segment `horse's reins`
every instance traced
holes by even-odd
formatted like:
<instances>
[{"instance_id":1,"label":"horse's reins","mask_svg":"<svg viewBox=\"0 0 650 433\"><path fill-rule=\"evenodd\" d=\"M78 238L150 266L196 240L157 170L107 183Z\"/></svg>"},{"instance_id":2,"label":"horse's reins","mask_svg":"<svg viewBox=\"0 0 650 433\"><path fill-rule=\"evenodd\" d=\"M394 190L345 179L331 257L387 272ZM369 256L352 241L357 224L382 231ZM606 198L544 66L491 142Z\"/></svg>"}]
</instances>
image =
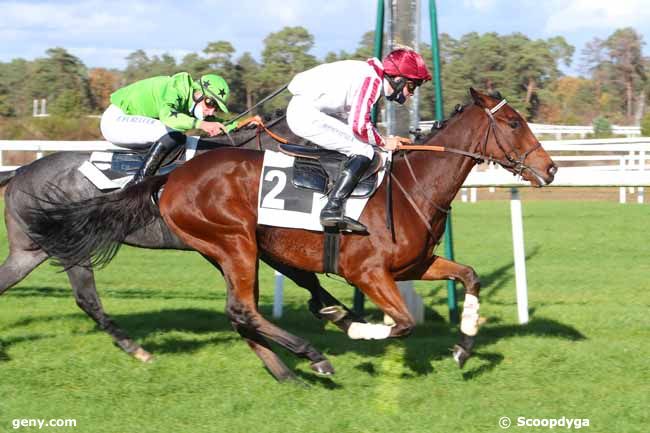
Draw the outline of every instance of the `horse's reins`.
<instances>
[{"instance_id":1,"label":"horse's reins","mask_svg":"<svg viewBox=\"0 0 650 433\"><path fill-rule=\"evenodd\" d=\"M288 87L288 83L284 85L265 97L254 105L243 112L239 114L234 118L228 121L232 123L236 121L243 117L252 111L259 106L263 104L276 96L286 89Z\"/></svg>"},{"instance_id":2,"label":"horse's reins","mask_svg":"<svg viewBox=\"0 0 650 433\"><path fill-rule=\"evenodd\" d=\"M269 126L273 126L273 125L281 120L285 116L281 116L277 118L269 125L265 124L261 117L257 115L248 118L240 122L237 126L238 129L242 128L250 124L255 124L257 128L255 134L246 140L242 141L239 145L240 146L248 142L254 138L258 139L257 140L258 150L262 150L261 135L262 132L266 132L270 137L279 142L285 144L290 143L287 139L271 131Z\"/></svg>"},{"instance_id":3,"label":"horse's reins","mask_svg":"<svg viewBox=\"0 0 650 433\"><path fill-rule=\"evenodd\" d=\"M485 108L489 123L482 145L482 153L471 152L444 146L403 144L399 146L398 150L418 150L444 152L472 158L476 163L492 162L513 170L516 175L521 175L525 169L535 171L524 163L527 157L542 144L539 143L515 159L505 149L498 138L497 131L498 127L493 115L508 102L504 99L491 109ZM271 137L280 143L287 144L288 140L272 131L264 123L260 116L253 116L240 123L238 128L254 122L257 126L258 149L262 149L260 136L263 131ZM419 208L411 195L391 171L390 178L395 182L426 227L431 236L435 237L432 227L424 214ZM422 196L426 198L428 203L437 210L448 215L451 209L445 209L429 199L414 171L406 154L404 154L405 162L416 187ZM487 154L487 145L491 130L494 135L496 144L503 153L506 159L499 159Z\"/></svg>"},{"instance_id":4,"label":"horse's reins","mask_svg":"<svg viewBox=\"0 0 650 433\"><path fill-rule=\"evenodd\" d=\"M489 126L486 130L486 134L482 144L482 153L470 152L444 146L414 145L408 144L399 146L399 150L422 150L452 153L473 158L477 163L490 162L495 163L500 165L507 169L512 169L516 175L521 175L525 169L534 170L530 167L525 165L525 161L530 154L541 146L540 141L532 148L528 150L514 159L501 143L497 134L498 126L494 117L494 114L507 103L506 99L502 99L493 109L483 108L488 116ZM487 145L491 130L494 135L497 146L503 152L505 159L499 159L487 154Z\"/></svg>"},{"instance_id":5,"label":"horse's reins","mask_svg":"<svg viewBox=\"0 0 650 433\"><path fill-rule=\"evenodd\" d=\"M489 122L485 137L482 146L482 153L470 152L444 146L426 145L419 145L405 144L398 147L399 150L421 150L451 153L472 158L476 163L480 164L486 161L496 163L506 168L511 168L516 175L521 175L526 168L534 172L531 167L525 165L525 161L532 152L541 146L539 142L532 148L525 152L516 159L510 156L501 143L497 135L498 128L494 115L500 108L507 104L507 100L503 99L492 109L484 108ZM435 237L430 223L416 204L413 198L399 181L392 172L390 177L393 179L424 224L431 235ZM406 154L404 154L404 159L416 186L421 195L427 199L427 202L439 211L448 214L451 209L445 209L429 199L422 186L418 180ZM503 153L506 160L494 158L492 155L487 155L487 145L491 130L494 135L496 144Z\"/></svg>"},{"instance_id":6,"label":"horse's reins","mask_svg":"<svg viewBox=\"0 0 650 433\"><path fill-rule=\"evenodd\" d=\"M283 138L276 135L269 130L264 124L260 116L254 116L246 119L237 125L237 129L241 128L255 121L259 127L256 135L258 140L258 149L262 150L261 140L259 136L261 127L273 138L285 144L287 143ZM259 106L270 100L285 90L288 86L288 84L284 85L265 97L254 105L238 115L234 118L228 121L229 123L233 123L252 111ZM224 130L225 134L233 147L238 147L228 132ZM249 139L242 142L239 146L240 146L251 140Z\"/></svg>"}]
</instances>

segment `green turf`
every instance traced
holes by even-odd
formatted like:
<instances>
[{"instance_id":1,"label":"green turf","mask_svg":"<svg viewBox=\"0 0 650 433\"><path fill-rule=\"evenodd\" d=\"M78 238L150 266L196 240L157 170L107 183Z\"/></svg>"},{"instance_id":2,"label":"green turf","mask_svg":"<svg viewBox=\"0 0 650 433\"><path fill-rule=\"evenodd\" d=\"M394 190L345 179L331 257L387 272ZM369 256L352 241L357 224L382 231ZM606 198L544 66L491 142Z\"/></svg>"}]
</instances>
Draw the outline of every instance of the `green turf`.
<instances>
[{"instance_id":1,"label":"green turf","mask_svg":"<svg viewBox=\"0 0 650 433\"><path fill-rule=\"evenodd\" d=\"M65 274L46 264L0 298L0 432L12 431L12 419L76 418L77 428L24 428L18 431L105 433L224 432L499 432L499 417L590 419L589 432L649 432L650 359L649 340L650 241L647 206L608 203L524 202L526 248L531 320L526 327L517 324L508 201L454 205L454 228L456 260L473 266L483 280L481 315L488 319L481 331L476 355L461 372L450 358L448 349L456 340L457 330L447 325L446 283L417 283L417 291L425 298L427 320L407 339L395 341L352 341L332 326L324 326L306 311L307 292L287 284L285 317L276 323L308 339L328 356L338 372L331 380L313 376L307 363L277 349L283 359L309 386L277 384L242 340L231 329L224 315L224 289L221 277L196 254L124 249L110 266L96 274L104 307L133 337L156 355L155 362L144 365L120 352L75 305ZM262 312L270 318L273 292L273 273L262 267ZM338 281L324 278L324 285L348 304L353 291ZM546 431L550 429L512 427L510 431ZM2 252L6 252L6 234L0 234ZM379 320L378 311L369 309L370 315Z\"/></svg>"}]
</instances>

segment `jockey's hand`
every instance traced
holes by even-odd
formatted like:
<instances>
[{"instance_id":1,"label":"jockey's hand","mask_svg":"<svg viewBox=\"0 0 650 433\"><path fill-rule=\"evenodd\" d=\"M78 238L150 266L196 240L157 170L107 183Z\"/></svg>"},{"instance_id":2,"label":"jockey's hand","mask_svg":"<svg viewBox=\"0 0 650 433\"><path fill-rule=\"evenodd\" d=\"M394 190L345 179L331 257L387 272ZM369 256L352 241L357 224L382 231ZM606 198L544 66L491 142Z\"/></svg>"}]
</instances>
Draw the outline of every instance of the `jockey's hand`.
<instances>
[{"instance_id":1,"label":"jockey's hand","mask_svg":"<svg viewBox=\"0 0 650 433\"><path fill-rule=\"evenodd\" d=\"M407 138L396 136L388 136L384 138L384 144L383 148L390 151L398 150L401 144L411 144L411 140Z\"/></svg>"},{"instance_id":2,"label":"jockey's hand","mask_svg":"<svg viewBox=\"0 0 650 433\"><path fill-rule=\"evenodd\" d=\"M222 123L218 122L202 121L200 125L200 129L206 132L211 136L214 136L226 132L226 129Z\"/></svg>"}]
</instances>

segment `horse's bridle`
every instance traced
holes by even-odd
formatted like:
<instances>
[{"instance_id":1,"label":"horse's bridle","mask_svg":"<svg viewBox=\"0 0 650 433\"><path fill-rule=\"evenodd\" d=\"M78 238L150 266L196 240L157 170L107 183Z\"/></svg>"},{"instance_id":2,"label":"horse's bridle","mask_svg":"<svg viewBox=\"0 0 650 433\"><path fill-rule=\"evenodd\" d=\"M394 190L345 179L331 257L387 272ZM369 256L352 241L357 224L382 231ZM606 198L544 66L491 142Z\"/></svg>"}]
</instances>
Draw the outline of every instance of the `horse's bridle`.
<instances>
[{"instance_id":1,"label":"horse's bridle","mask_svg":"<svg viewBox=\"0 0 650 433\"><path fill-rule=\"evenodd\" d=\"M534 169L525 164L526 159L532 152L542 146L538 140L537 144L530 149L518 156L513 148L513 152L517 158L514 158L502 145L497 134L498 126L494 114L502 107L507 104L506 99L502 99L496 106L491 109L485 108L484 109L488 117L489 126L486 130L486 135L482 146L483 148L481 153L483 156L479 162L485 161L497 163L506 169L517 175L522 175L523 171L527 169L535 173ZM487 145L491 131L493 133L496 145L503 153L505 160L495 158L487 154Z\"/></svg>"},{"instance_id":2,"label":"horse's bridle","mask_svg":"<svg viewBox=\"0 0 650 433\"><path fill-rule=\"evenodd\" d=\"M480 164L484 162L492 162L497 164L517 175L521 175L523 171L527 169L536 174L533 168L524 164L530 154L541 146L540 142L530 149L518 156L513 148L512 153L516 154L514 158L502 144L497 134L498 126L494 114L508 102L503 98L493 109L483 108L488 117L488 124L483 142L476 146L481 149L479 152L470 152L458 149L442 146L420 145L400 145L399 150L423 150L453 153L472 158L476 163ZM497 146L503 154L505 159L496 158L487 153L487 146L491 132L494 136L495 142Z\"/></svg>"},{"instance_id":3,"label":"horse's bridle","mask_svg":"<svg viewBox=\"0 0 650 433\"><path fill-rule=\"evenodd\" d=\"M526 159L532 152L541 147L541 143L537 141L537 145L520 155L515 154L516 159L507 151L501 143L497 134L498 128L494 114L507 103L506 99L502 99L493 109L483 108L488 117L488 125L483 143L479 143L477 147L482 148L481 152L470 152L458 149L443 146L421 145L400 145L399 150L423 150L445 152L452 153L472 158L476 163L491 162L498 164L516 175L521 175L524 170L528 169L536 176L538 176L534 169L525 164ZM392 172L391 177L405 196L420 218L431 235L435 237L433 230L430 223L416 204L411 195ZM427 201L434 208L444 213L449 213L450 209L445 209L429 199L423 188L418 180L405 152L404 159L418 191ZM487 146L491 131L494 137L496 144L503 154L506 159L501 159L495 158L487 153Z\"/></svg>"}]
</instances>

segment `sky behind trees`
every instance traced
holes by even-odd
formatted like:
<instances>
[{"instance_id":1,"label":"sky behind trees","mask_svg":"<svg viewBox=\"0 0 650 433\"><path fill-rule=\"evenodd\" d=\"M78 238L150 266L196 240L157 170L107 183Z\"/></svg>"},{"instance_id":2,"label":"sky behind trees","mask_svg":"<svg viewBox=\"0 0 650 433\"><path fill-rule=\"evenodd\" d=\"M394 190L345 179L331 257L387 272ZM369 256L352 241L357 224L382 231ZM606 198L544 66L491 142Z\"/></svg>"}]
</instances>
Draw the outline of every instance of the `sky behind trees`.
<instances>
[{"instance_id":1,"label":"sky behind trees","mask_svg":"<svg viewBox=\"0 0 650 433\"><path fill-rule=\"evenodd\" d=\"M200 52L209 41L230 40L239 56L247 51L260 58L265 36L286 26L304 26L315 36L312 54L321 59L329 52L354 51L364 32L374 29L377 2L373 0L286 0L282 2L265 0L196 0L190 3L167 0L152 2L145 0L115 0L110 2L95 0L0 0L3 12L0 16L0 61L6 62L15 58L33 59L44 55L47 49L59 46L80 58L87 67L125 68L127 55L140 48L150 55L172 54L177 60L192 52ZM616 28L631 26L647 41L650 36L650 11L645 0L437 0L439 30L457 38L469 32L496 32L503 35L520 32L533 39L545 39L561 35L577 49L571 66L562 68L566 74L579 74L580 54L586 43L596 37L606 39ZM429 43L428 0L422 0L422 42Z\"/></svg>"}]
</instances>

